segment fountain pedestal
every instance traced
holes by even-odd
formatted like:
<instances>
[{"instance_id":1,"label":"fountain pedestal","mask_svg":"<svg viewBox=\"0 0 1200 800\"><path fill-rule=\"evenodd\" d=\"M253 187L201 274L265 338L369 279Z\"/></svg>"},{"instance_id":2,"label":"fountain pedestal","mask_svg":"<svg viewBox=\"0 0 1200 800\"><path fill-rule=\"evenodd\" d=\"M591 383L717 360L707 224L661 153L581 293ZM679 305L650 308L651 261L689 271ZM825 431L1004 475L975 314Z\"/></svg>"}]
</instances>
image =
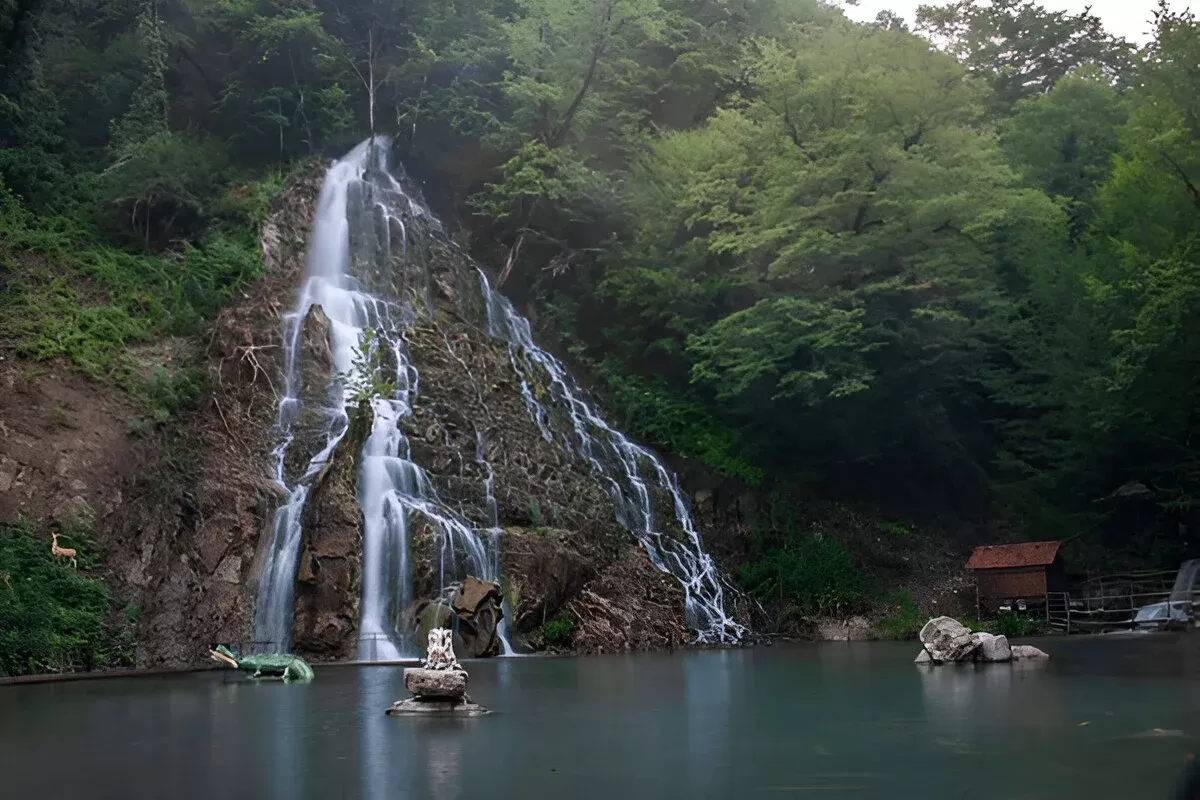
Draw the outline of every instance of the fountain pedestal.
<instances>
[{"instance_id":1,"label":"fountain pedestal","mask_svg":"<svg viewBox=\"0 0 1200 800\"><path fill-rule=\"evenodd\" d=\"M461 670L453 671L410 668L404 671L405 686L414 696L429 699L463 700L466 696L467 673Z\"/></svg>"},{"instance_id":2,"label":"fountain pedestal","mask_svg":"<svg viewBox=\"0 0 1200 800\"><path fill-rule=\"evenodd\" d=\"M389 715L432 714L436 715L477 716L489 713L488 709L473 703L467 693L468 675L453 655L452 632L448 629L434 629L429 632L427 656L423 668L409 668L404 671L405 686L414 696L410 698L397 701L385 712Z\"/></svg>"}]
</instances>

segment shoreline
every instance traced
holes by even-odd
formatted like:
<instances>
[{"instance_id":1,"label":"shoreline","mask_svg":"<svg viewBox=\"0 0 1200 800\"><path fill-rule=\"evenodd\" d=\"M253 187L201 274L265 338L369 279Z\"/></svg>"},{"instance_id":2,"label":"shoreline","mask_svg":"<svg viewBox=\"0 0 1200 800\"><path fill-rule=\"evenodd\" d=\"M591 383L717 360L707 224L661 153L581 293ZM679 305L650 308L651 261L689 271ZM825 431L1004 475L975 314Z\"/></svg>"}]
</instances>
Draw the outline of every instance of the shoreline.
<instances>
[{"instance_id":1,"label":"shoreline","mask_svg":"<svg viewBox=\"0 0 1200 800\"><path fill-rule=\"evenodd\" d=\"M0 677L0 687L106 679L156 677L228 671L231 675L239 672L217 664L206 664L202 666L182 667L160 667L145 669L129 668L84 672L49 673ZM657 651L642 651L666 653L693 650L697 651L753 649L757 647L770 647L780 644L817 644L914 641L909 639L872 636L868 638L832 638L810 637L779 633L757 633L754 641L734 646L704 644ZM314 670L354 667L412 667L421 665L420 657L387 661L365 661L357 660L310 663ZM479 663L504 659L533 658L577 658L592 655L612 656L626 653L588 654L584 653L548 652L459 660L463 663ZM1027 638L1051 638L1063 634L1046 634ZM1098 636L1107 634L1076 634L1076 636ZM1116 631L1111 633L1132 633L1127 631Z\"/></svg>"}]
</instances>

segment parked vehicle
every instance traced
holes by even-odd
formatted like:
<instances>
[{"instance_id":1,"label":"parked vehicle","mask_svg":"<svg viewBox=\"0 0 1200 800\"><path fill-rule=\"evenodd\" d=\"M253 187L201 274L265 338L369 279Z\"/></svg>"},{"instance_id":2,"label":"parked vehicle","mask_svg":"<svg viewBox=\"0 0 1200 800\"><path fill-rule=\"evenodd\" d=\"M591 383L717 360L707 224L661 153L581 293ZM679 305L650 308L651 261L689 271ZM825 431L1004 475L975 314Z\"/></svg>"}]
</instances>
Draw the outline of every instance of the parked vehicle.
<instances>
[{"instance_id":1,"label":"parked vehicle","mask_svg":"<svg viewBox=\"0 0 1200 800\"><path fill-rule=\"evenodd\" d=\"M1192 618L1192 603L1188 601L1164 601L1145 606L1139 609L1134 618L1134 628L1140 630L1167 630L1188 628Z\"/></svg>"}]
</instances>

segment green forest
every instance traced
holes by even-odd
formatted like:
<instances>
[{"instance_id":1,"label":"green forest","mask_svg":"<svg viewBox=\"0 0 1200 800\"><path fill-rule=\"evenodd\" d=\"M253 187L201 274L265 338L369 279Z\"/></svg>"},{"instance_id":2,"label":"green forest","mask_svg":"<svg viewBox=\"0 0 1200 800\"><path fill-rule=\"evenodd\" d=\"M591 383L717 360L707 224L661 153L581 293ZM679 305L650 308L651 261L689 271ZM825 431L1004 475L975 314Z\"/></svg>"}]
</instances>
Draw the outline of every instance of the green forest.
<instances>
[{"instance_id":1,"label":"green forest","mask_svg":"<svg viewBox=\"0 0 1200 800\"><path fill-rule=\"evenodd\" d=\"M98 380L115 381L146 395L163 422L197 389L138 385L121 352L138 341L196 333L257 270L257 224L288 175L345 152L370 133L388 134L429 204L604 400L615 421L652 445L774 497L816 496L949 526L956 520L1000 520L1015 538L1076 538L1116 559L1173 566L1188 553L1200 515L1200 29L1193 15L1160 6L1149 43L1135 46L1106 30L1096 16L1047 11L1031 0L963 0L861 25L819 0L0 0L0 345L27 359L66 359ZM774 536L761 558L792 546Z\"/></svg>"}]
</instances>

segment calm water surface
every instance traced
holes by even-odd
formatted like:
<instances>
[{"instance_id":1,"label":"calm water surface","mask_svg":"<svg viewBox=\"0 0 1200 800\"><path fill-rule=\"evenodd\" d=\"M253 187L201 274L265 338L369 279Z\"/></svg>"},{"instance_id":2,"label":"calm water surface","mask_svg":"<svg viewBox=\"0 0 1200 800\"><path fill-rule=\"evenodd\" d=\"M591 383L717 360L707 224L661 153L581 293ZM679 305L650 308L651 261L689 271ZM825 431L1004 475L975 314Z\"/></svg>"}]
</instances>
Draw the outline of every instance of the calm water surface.
<instances>
[{"instance_id":1,"label":"calm water surface","mask_svg":"<svg viewBox=\"0 0 1200 800\"><path fill-rule=\"evenodd\" d=\"M1200 635L1051 639L1039 643L1056 658L1046 664L917 669L912 643L798 645L749 650L572 659L528 658L469 663L473 697L497 713L477 720L386 718L382 710L404 695L401 667L319 668L313 685L257 684L218 674L0 687L0 798L131 798L295 800L303 798L621 798L857 797L862 798L1167 798L1200 734Z\"/></svg>"}]
</instances>

